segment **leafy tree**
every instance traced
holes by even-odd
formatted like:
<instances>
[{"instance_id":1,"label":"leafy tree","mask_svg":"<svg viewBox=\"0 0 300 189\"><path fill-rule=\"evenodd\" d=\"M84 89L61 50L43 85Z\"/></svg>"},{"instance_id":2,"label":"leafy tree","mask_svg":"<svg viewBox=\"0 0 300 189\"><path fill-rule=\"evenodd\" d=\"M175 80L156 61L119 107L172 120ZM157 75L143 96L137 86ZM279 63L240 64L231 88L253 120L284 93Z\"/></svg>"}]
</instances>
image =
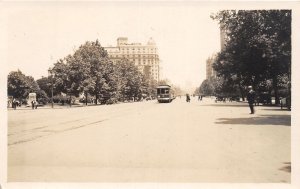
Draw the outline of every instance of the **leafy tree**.
<instances>
[{"instance_id":1,"label":"leafy tree","mask_svg":"<svg viewBox=\"0 0 300 189\"><path fill-rule=\"evenodd\" d=\"M214 94L214 86L212 82L211 81L213 80L206 80L208 79L204 80L201 84L199 88L199 92L201 95L205 95L210 96Z\"/></svg>"},{"instance_id":2,"label":"leafy tree","mask_svg":"<svg viewBox=\"0 0 300 189\"><path fill-rule=\"evenodd\" d=\"M107 97L108 98L109 98L108 104L115 103L120 99L120 87L121 89L120 83L120 79L118 76L116 68L112 61L108 61L103 65L104 67L103 78L105 82L103 84L101 90L100 88L100 93Z\"/></svg>"},{"instance_id":3,"label":"leafy tree","mask_svg":"<svg viewBox=\"0 0 300 189\"><path fill-rule=\"evenodd\" d=\"M122 98L128 100L134 98L141 98L143 93L143 92L147 92L146 90L148 85L146 81L147 80L134 64L127 59L122 59L121 61L117 62L118 77L120 82L120 87Z\"/></svg>"},{"instance_id":4,"label":"leafy tree","mask_svg":"<svg viewBox=\"0 0 300 189\"><path fill-rule=\"evenodd\" d=\"M153 79L155 78L151 77L150 78L146 79L148 78L145 79L146 81L145 80L146 84L147 92L148 96L150 96L155 97L157 92L157 81ZM176 90L175 88L174 90Z\"/></svg>"},{"instance_id":5,"label":"leafy tree","mask_svg":"<svg viewBox=\"0 0 300 189\"><path fill-rule=\"evenodd\" d=\"M13 97L18 99L23 100L27 98L29 93L33 93L33 92L37 93L37 98L42 97L47 97L47 96L39 87L39 86L33 77L24 75L20 70L16 71L13 71L9 73L8 78L8 95L13 96Z\"/></svg>"},{"instance_id":6,"label":"leafy tree","mask_svg":"<svg viewBox=\"0 0 300 189\"><path fill-rule=\"evenodd\" d=\"M232 82L229 78L236 77L235 84L239 86L240 92L247 85L253 85L255 89L260 86L264 81L271 79L272 81L272 86L276 100L276 103L279 103L278 88L278 81L281 75L288 75L290 78L291 46L291 11L287 10L254 10L248 11L242 10L238 11L230 10L221 11L211 17L218 20L222 31L226 33L225 48L219 53L214 65L214 69L225 79L225 83Z\"/></svg>"},{"instance_id":7,"label":"leafy tree","mask_svg":"<svg viewBox=\"0 0 300 189\"><path fill-rule=\"evenodd\" d=\"M87 95L90 94L96 97L96 104L100 94L112 96L113 84L112 80L112 76L114 72L112 63L109 61L107 53L97 40L96 42L87 42L79 47L79 49L75 51L73 55L70 55L56 63L53 69L55 76L55 85L59 91L72 95L78 96L84 92L87 100Z\"/></svg>"},{"instance_id":8,"label":"leafy tree","mask_svg":"<svg viewBox=\"0 0 300 189\"><path fill-rule=\"evenodd\" d=\"M15 98L26 98L29 92L29 87L26 81L26 77L19 69L18 71L14 71L9 73L8 78L8 87L7 85L8 91L8 95L12 96Z\"/></svg>"},{"instance_id":9,"label":"leafy tree","mask_svg":"<svg viewBox=\"0 0 300 189\"><path fill-rule=\"evenodd\" d=\"M69 103L71 107L72 95L75 95L77 91L74 92L73 85L74 87L74 82L70 77L71 73L69 64L67 64L67 61L71 61L72 57L71 55L70 55L66 57L66 58L58 60L54 65L53 69L52 67L52 72L53 76L49 77L49 79L51 83L51 86L53 83L54 96L56 96L55 100L56 99L61 99L63 103L63 105L65 101L69 102ZM68 99L65 97L62 98L61 93L63 93L69 96Z\"/></svg>"},{"instance_id":10,"label":"leafy tree","mask_svg":"<svg viewBox=\"0 0 300 189\"><path fill-rule=\"evenodd\" d=\"M107 53L97 40L96 42L87 42L76 50L73 55L69 55L55 64L53 68L55 88L57 92L62 92L71 95L79 96L80 94L84 94L87 100L89 95L95 96L97 104L99 98L104 99L110 103L115 103L115 102L133 98L140 99L144 95L153 94L156 88L155 83L149 75L143 75L135 65L127 59L123 59L115 64L109 59Z\"/></svg>"},{"instance_id":11,"label":"leafy tree","mask_svg":"<svg viewBox=\"0 0 300 189\"><path fill-rule=\"evenodd\" d=\"M49 98L45 91L43 90L38 90L36 94L37 94L37 99L39 103L46 104L49 102Z\"/></svg>"},{"instance_id":12,"label":"leafy tree","mask_svg":"<svg viewBox=\"0 0 300 189\"><path fill-rule=\"evenodd\" d=\"M44 91L46 96L49 97L53 96L52 95L52 81L51 77L41 77L43 78L39 79L36 81L40 88L40 89ZM59 93L54 86L53 94L54 96L58 94L59 94Z\"/></svg>"},{"instance_id":13,"label":"leafy tree","mask_svg":"<svg viewBox=\"0 0 300 189\"><path fill-rule=\"evenodd\" d=\"M53 69L52 67L52 72L53 76L47 78L50 84L50 85L54 84L54 91L56 91L54 95L59 95L61 92L67 94L71 94L71 90L72 82L69 77L70 72L69 65L65 63L65 61L61 59L55 63ZM64 59L67 60L71 59L71 56L69 56Z\"/></svg>"},{"instance_id":14,"label":"leafy tree","mask_svg":"<svg viewBox=\"0 0 300 189\"><path fill-rule=\"evenodd\" d=\"M110 98L115 97L114 92L113 94L114 88L114 70L112 62L108 59L108 55L107 53L97 40L94 42L87 42L76 51L74 56L78 58L86 64L85 67L86 70L81 74L84 76L83 83L83 87L80 89L87 95L88 93L96 97L96 104L100 95L104 95Z\"/></svg>"},{"instance_id":15,"label":"leafy tree","mask_svg":"<svg viewBox=\"0 0 300 189\"><path fill-rule=\"evenodd\" d=\"M194 92L195 95L200 95L200 87L197 87Z\"/></svg>"}]
</instances>

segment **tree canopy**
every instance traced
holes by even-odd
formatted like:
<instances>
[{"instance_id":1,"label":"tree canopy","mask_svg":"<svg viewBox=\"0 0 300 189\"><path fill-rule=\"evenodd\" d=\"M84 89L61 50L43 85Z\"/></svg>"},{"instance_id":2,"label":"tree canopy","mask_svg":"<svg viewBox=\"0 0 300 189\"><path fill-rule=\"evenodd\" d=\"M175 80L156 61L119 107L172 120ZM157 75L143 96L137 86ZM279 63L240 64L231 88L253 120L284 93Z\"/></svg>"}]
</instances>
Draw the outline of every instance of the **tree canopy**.
<instances>
[{"instance_id":1,"label":"tree canopy","mask_svg":"<svg viewBox=\"0 0 300 189\"><path fill-rule=\"evenodd\" d=\"M60 91L68 94L77 96L83 93L87 95L89 94L95 97L97 103L97 99L104 98L113 103L134 98L140 99L143 95L152 95L156 86L153 78L144 74L131 62L127 59L122 59L115 64L109 59L106 51L97 40L96 42L87 42L76 50L73 55L69 55L55 64L53 68L55 85L56 89Z\"/></svg>"},{"instance_id":2,"label":"tree canopy","mask_svg":"<svg viewBox=\"0 0 300 189\"><path fill-rule=\"evenodd\" d=\"M87 41L72 53L57 61L49 71L52 74L47 77L42 78L35 81L33 77L26 76L20 71L10 73L8 77L8 94L13 96L16 98L26 98L30 92L36 92L38 97L43 97L52 96L52 91L56 102L60 99L71 101L75 97L82 96L83 94L87 104L87 99L94 99L97 104L98 100L102 103L115 103L119 101L134 100L136 101L148 96L156 96L157 81L154 80L150 73L150 67L146 67L144 70L140 70L133 62L125 58L119 60L118 62L114 63L109 59L107 52L100 44L98 40L94 41Z\"/></svg>"},{"instance_id":3,"label":"tree canopy","mask_svg":"<svg viewBox=\"0 0 300 189\"><path fill-rule=\"evenodd\" d=\"M277 104L279 100L278 92L279 80L284 77L287 78L287 82L290 82L291 52L291 10L225 10L219 12L211 17L219 22L221 31L225 34L225 46L218 55L214 63L213 67L217 72L219 77L223 78L226 84L232 87L237 86L242 90L248 85L252 85L255 89L260 90L263 83L271 82L276 99Z\"/></svg>"},{"instance_id":4,"label":"tree canopy","mask_svg":"<svg viewBox=\"0 0 300 189\"><path fill-rule=\"evenodd\" d=\"M9 73L7 82L8 82L7 89L9 97L10 96L12 96L17 99L25 99L27 98L29 93L37 93L37 97L42 98L48 98L46 94L43 90L41 90L38 84L34 79L32 76L27 76L24 74L19 70L17 71L13 71Z\"/></svg>"}]
</instances>

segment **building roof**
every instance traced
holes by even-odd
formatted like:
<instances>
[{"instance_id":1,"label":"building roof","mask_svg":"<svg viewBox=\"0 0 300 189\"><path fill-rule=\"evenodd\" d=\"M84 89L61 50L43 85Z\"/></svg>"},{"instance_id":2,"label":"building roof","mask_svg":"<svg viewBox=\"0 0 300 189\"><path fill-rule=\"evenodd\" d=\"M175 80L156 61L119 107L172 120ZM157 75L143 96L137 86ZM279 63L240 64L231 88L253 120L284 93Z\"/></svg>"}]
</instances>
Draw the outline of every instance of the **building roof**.
<instances>
[{"instance_id":1,"label":"building roof","mask_svg":"<svg viewBox=\"0 0 300 189\"><path fill-rule=\"evenodd\" d=\"M156 45L155 41L151 38L153 37L151 37L148 42L147 45Z\"/></svg>"}]
</instances>

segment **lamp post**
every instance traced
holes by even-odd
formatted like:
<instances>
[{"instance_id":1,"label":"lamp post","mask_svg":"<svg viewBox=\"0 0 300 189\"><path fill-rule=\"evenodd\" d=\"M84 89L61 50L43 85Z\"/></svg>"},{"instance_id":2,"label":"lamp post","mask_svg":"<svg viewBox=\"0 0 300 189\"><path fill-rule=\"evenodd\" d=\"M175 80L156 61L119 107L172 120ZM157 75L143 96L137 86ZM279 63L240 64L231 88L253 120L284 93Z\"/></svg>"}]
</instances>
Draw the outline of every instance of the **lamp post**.
<instances>
[{"instance_id":1,"label":"lamp post","mask_svg":"<svg viewBox=\"0 0 300 189\"><path fill-rule=\"evenodd\" d=\"M51 107L53 108L54 105L53 100L53 71L50 67L48 70L48 75L50 76L51 80Z\"/></svg>"}]
</instances>

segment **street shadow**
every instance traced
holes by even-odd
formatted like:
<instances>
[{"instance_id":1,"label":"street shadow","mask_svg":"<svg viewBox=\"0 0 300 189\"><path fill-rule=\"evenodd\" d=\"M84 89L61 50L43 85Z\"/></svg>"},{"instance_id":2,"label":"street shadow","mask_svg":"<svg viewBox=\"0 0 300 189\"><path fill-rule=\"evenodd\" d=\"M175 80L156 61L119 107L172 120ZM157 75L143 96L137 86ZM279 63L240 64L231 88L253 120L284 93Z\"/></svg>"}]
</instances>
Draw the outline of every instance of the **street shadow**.
<instances>
[{"instance_id":1,"label":"street shadow","mask_svg":"<svg viewBox=\"0 0 300 189\"><path fill-rule=\"evenodd\" d=\"M51 107L48 108L47 106L46 108L44 107L42 108L33 109L31 108L26 108L12 109L7 109L7 111L22 111L27 110L34 111L42 109L51 109Z\"/></svg>"},{"instance_id":2,"label":"street shadow","mask_svg":"<svg viewBox=\"0 0 300 189\"><path fill-rule=\"evenodd\" d=\"M291 126L291 116L289 115L261 115L256 117L240 118L220 118L214 123L219 124L232 124L251 125L270 125L287 126Z\"/></svg>"},{"instance_id":3,"label":"street shadow","mask_svg":"<svg viewBox=\"0 0 300 189\"><path fill-rule=\"evenodd\" d=\"M262 109L260 110L271 111L290 111L287 109L281 109L280 107L276 109Z\"/></svg>"},{"instance_id":4,"label":"street shadow","mask_svg":"<svg viewBox=\"0 0 300 189\"><path fill-rule=\"evenodd\" d=\"M284 164L286 165L281 168L279 170L291 173L291 162L285 162Z\"/></svg>"},{"instance_id":5,"label":"street shadow","mask_svg":"<svg viewBox=\"0 0 300 189\"><path fill-rule=\"evenodd\" d=\"M248 107L248 104L237 104L223 103L217 103L215 104L202 104L204 105L199 104L199 106L205 106L220 107Z\"/></svg>"}]
</instances>

